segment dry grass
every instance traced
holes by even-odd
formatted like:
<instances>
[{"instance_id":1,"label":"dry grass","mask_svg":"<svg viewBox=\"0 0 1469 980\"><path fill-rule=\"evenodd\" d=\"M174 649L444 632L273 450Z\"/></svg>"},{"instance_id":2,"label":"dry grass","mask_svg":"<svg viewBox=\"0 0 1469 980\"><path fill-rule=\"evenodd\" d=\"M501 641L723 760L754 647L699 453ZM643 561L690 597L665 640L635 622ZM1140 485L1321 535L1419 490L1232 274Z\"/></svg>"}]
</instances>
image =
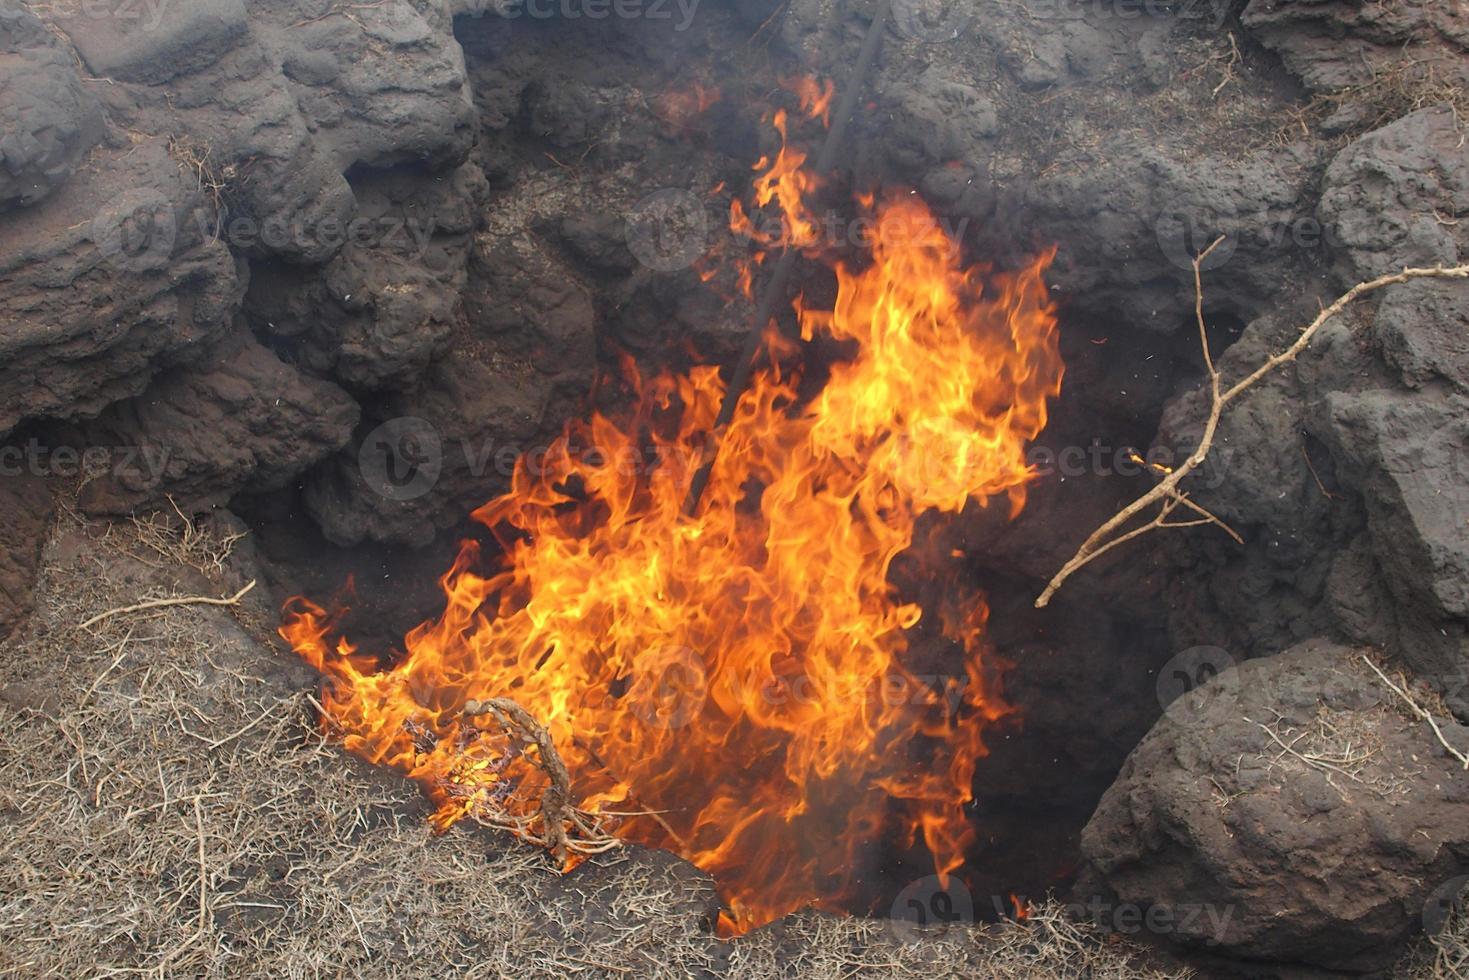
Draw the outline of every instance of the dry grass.
<instances>
[{"instance_id":1,"label":"dry grass","mask_svg":"<svg viewBox=\"0 0 1469 980\"><path fill-rule=\"evenodd\" d=\"M705 880L672 857L626 848L563 878L553 873L543 853L498 834L466 829L431 838L416 792L408 783L352 760L313 732L304 672L287 655L270 651L241 624L274 615L258 589L237 608L169 606L115 616L85 630L77 626L101 611L153 596L198 590L196 548L179 550L176 574L165 567L148 523L88 531L68 516L49 543L34 620L0 649L0 936L0 975L32 977L443 977L689 976L922 977L959 974L999 978L1166 978L1137 965L1137 952L1072 925L1054 905L1037 908L1030 927L960 928L902 943L885 922L805 913L727 945L708 931L712 892ZM228 577L254 576L237 558L220 560ZM223 593L232 587L221 579L206 584Z\"/></svg>"},{"instance_id":2,"label":"dry grass","mask_svg":"<svg viewBox=\"0 0 1469 980\"><path fill-rule=\"evenodd\" d=\"M220 530L184 513L170 496L168 500L173 515L160 512L130 518L137 544L152 556L152 560L142 559L157 567L160 559L164 567L181 565L191 567L208 578L222 575L237 543L247 537L247 532Z\"/></svg>"},{"instance_id":3,"label":"dry grass","mask_svg":"<svg viewBox=\"0 0 1469 980\"><path fill-rule=\"evenodd\" d=\"M1187 980L1196 974L1184 969L1164 971L1144 965L1137 949L1121 942L1107 942L1095 932L1068 920L1061 905L1050 903L1031 906L1027 927L1007 924L983 930L954 929L903 944L894 941L885 922L805 914L788 917L782 943L778 931L759 931L731 945L729 976L750 978L791 977L970 977L994 980Z\"/></svg>"},{"instance_id":4,"label":"dry grass","mask_svg":"<svg viewBox=\"0 0 1469 980\"><path fill-rule=\"evenodd\" d=\"M1457 126L1461 131L1469 121L1469 91L1455 81L1443 78L1434 63L1406 57L1380 72L1369 82L1318 97L1312 107L1330 111L1351 107L1359 116L1350 130L1355 133L1369 132L1420 109L1432 106L1447 106L1453 112Z\"/></svg>"},{"instance_id":5,"label":"dry grass","mask_svg":"<svg viewBox=\"0 0 1469 980\"><path fill-rule=\"evenodd\" d=\"M1397 968L1394 975L1405 980L1469 980L1469 885L1460 893L1456 904L1445 920L1439 932L1422 940Z\"/></svg>"},{"instance_id":6,"label":"dry grass","mask_svg":"<svg viewBox=\"0 0 1469 980\"><path fill-rule=\"evenodd\" d=\"M218 167L212 157L213 149L206 145L202 146L187 136L175 136L169 138L168 151L185 174L193 177L198 192L204 196L211 211L211 221L213 228L211 243L219 241L222 223L228 211L228 198L230 183L239 177L239 168L233 163Z\"/></svg>"}]
</instances>

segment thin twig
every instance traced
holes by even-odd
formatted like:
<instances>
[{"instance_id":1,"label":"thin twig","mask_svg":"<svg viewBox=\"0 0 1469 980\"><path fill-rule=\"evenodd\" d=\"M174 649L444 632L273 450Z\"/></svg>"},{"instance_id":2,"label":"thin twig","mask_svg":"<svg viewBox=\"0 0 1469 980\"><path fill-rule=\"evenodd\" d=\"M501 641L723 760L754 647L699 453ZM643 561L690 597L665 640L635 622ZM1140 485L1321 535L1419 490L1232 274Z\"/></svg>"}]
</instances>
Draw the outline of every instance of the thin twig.
<instances>
[{"instance_id":1,"label":"thin twig","mask_svg":"<svg viewBox=\"0 0 1469 980\"><path fill-rule=\"evenodd\" d=\"M1228 524L1216 515L1195 502L1184 493L1175 490L1170 493L1171 498L1206 519L1206 523L1214 524L1227 533L1236 543L1243 544L1243 537ZM1148 462L1134 452L1129 455L1132 461L1146 466L1155 472L1165 475L1172 471L1160 464Z\"/></svg>"},{"instance_id":2,"label":"thin twig","mask_svg":"<svg viewBox=\"0 0 1469 980\"><path fill-rule=\"evenodd\" d=\"M1336 499L1337 495L1328 490L1319 476L1307 450L1306 446L1303 443L1300 449L1309 471L1322 495L1329 499Z\"/></svg>"},{"instance_id":3,"label":"thin twig","mask_svg":"<svg viewBox=\"0 0 1469 980\"><path fill-rule=\"evenodd\" d=\"M80 628L85 629L114 616L152 609L184 605L198 605L231 606L237 605L243 597L255 587L257 581L251 580L248 584L232 596L225 598L216 598L196 596L189 596L150 600L135 604L106 611L95 616L81 624Z\"/></svg>"},{"instance_id":4,"label":"thin twig","mask_svg":"<svg viewBox=\"0 0 1469 980\"><path fill-rule=\"evenodd\" d=\"M1395 684L1365 655L1360 655L1360 659L1370 667L1386 685L1404 701L1418 718L1427 722L1442 746L1456 759L1460 762L1465 770L1469 770L1469 755L1459 750L1448 742L1434 717L1411 698L1406 691Z\"/></svg>"}]
</instances>

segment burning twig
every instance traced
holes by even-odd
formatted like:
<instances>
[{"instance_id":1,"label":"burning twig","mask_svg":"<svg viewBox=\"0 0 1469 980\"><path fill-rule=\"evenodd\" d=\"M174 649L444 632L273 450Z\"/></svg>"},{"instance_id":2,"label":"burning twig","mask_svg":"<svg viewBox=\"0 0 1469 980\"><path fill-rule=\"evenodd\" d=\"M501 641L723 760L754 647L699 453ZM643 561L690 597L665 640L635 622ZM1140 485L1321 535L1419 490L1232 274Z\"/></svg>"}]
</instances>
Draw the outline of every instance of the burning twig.
<instances>
[{"instance_id":1,"label":"burning twig","mask_svg":"<svg viewBox=\"0 0 1469 980\"><path fill-rule=\"evenodd\" d=\"M541 836L532 835L524 821L492 817L481 819L482 815L474 812L470 814L482 823L513 831L529 842L549 849L564 868L571 850L582 854L601 853L619 846L621 842L604 833L571 804L570 775L548 731L521 705L509 698L494 698L482 701L471 699L465 703L463 713L467 716L491 715L508 734L517 735L536 746L539 766L550 782L541 797L541 815L544 828ZM568 824L581 834L575 838L567 834Z\"/></svg>"},{"instance_id":2,"label":"burning twig","mask_svg":"<svg viewBox=\"0 0 1469 980\"><path fill-rule=\"evenodd\" d=\"M1163 520L1185 494L1177 489L1182 480L1203 463L1210 450L1225 407L1270 372L1294 359L1307 348L1319 329L1359 297L1386 286L1424 278L1469 279L1469 265L1410 268L1355 285L1318 314L1287 349L1271 357L1239 381L1226 389L1210 352L1203 311L1202 263L1224 239L1222 235L1192 260L1195 289L1195 312L1210 394L1210 408L1198 446L1183 463L1165 476L1159 483L1098 528L1083 543L1074 556L1058 571L1035 602L1036 608L1044 608L1061 585L1073 574L1117 545L1156 528L1191 526L1206 523L1219 523L1217 519L1168 524ZM1161 504L1161 511L1151 522L1124 533L1121 528L1153 504Z\"/></svg>"},{"instance_id":3,"label":"burning twig","mask_svg":"<svg viewBox=\"0 0 1469 980\"><path fill-rule=\"evenodd\" d=\"M1437 739L1450 755L1460 762L1465 770L1469 770L1469 755L1450 744L1447 740L1434 717L1417 703L1407 692L1392 681L1367 656L1363 655L1359 658L1370 667L1385 684L1407 704L1415 716L1429 724Z\"/></svg>"},{"instance_id":4,"label":"burning twig","mask_svg":"<svg viewBox=\"0 0 1469 980\"><path fill-rule=\"evenodd\" d=\"M81 624L80 628L85 629L115 616L152 609L183 605L237 606L242 598L255 587L256 581L252 580L232 596L225 598L217 598L197 596L186 596L151 600L106 611L95 616Z\"/></svg>"}]
</instances>

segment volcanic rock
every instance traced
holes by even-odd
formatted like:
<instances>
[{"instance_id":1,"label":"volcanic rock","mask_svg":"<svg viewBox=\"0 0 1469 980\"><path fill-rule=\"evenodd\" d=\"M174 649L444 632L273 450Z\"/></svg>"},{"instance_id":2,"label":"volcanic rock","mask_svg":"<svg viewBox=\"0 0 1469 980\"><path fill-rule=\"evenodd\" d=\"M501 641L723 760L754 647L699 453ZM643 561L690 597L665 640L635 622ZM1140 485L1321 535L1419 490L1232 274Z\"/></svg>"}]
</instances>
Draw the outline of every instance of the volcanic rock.
<instances>
[{"instance_id":1,"label":"volcanic rock","mask_svg":"<svg viewBox=\"0 0 1469 980\"><path fill-rule=\"evenodd\" d=\"M1025 187L1020 205L1032 232L1063 243L1051 279L1086 311L1118 310L1126 323L1165 334L1188 326L1193 304L1192 258L1222 234L1226 236L1205 265L1212 308L1252 315L1263 310L1279 285L1282 264L1295 258L1284 254L1277 230L1290 227L1302 217L1302 200L1320 154L1304 142L1246 154L1179 154L1169 147L1126 133L1117 133L1103 158L1092 166L1067 169Z\"/></svg>"},{"instance_id":2,"label":"volcanic rock","mask_svg":"<svg viewBox=\"0 0 1469 980\"><path fill-rule=\"evenodd\" d=\"M255 331L282 340L302 367L360 390L411 386L442 350L463 313L460 295L466 286L466 268L483 205L485 182L481 169L472 163L429 179L415 172L364 171L351 183L359 210L351 225L341 227L342 250L323 268L273 261L259 265L244 304Z\"/></svg>"},{"instance_id":3,"label":"volcanic rock","mask_svg":"<svg viewBox=\"0 0 1469 980\"><path fill-rule=\"evenodd\" d=\"M88 512L120 514L163 506L169 497L183 507L202 510L225 504L237 491L254 492L280 488L348 441L359 416L357 404L333 384L306 376L280 360L242 329L220 342L201 365L176 370L159 377L145 394L110 406L102 415L81 427L86 445L113 447L124 458L149 461L149 465L116 466L84 486L80 501Z\"/></svg>"},{"instance_id":4,"label":"volcanic rock","mask_svg":"<svg viewBox=\"0 0 1469 980\"><path fill-rule=\"evenodd\" d=\"M1393 647L1424 676L1434 679L1461 717L1469 707L1469 638L1465 635L1469 616L1469 397L1375 390L1358 393L1333 393L1326 400L1337 452L1352 482L1360 487L1367 511L1369 539L1382 582L1393 597L1397 637Z\"/></svg>"},{"instance_id":5,"label":"volcanic rock","mask_svg":"<svg viewBox=\"0 0 1469 980\"><path fill-rule=\"evenodd\" d=\"M1084 854L1116 900L1166 914L1172 941L1247 957L1358 971L1383 968L1395 958L1398 945L1420 926L1425 901L1435 885L1469 869L1469 775L1445 753L1426 724L1415 719L1350 648L1312 640L1275 657L1241 664L1181 697L1135 749L1082 835ZM1469 729L1440 720L1447 740L1469 747Z\"/></svg>"},{"instance_id":6,"label":"volcanic rock","mask_svg":"<svg viewBox=\"0 0 1469 980\"><path fill-rule=\"evenodd\" d=\"M1404 267L1455 263L1469 246L1469 228L1458 219L1469 213L1469 156L1463 145L1462 124L1447 107L1432 107L1407 115L1353 142L1337 155L1325 173L1319 211L1330 244L1338 247L1335 269L1345 285L1397 271Z\"/></svg>"},{"instance_id":7,"label":"volcanic rock","mask_svg":"<svg viewBox=\"0 0 1469 980\"><path fill-rule=\"evenodd\" d=\"M1469 85L1469 28L1461 8L1452 3L1416 2L1384 4L1356 3L1349 0L1251 0L1241 14L1241 21L1262 44L1279 54L1288 69L1314 91L1329 91L1348 87L1384 85L1384 77L1403 64L1402 53L1406 49L1418 65L1446 81Z\"/></svg>"},{"instance_id":8,"label":"volcanic rock","mask_svg":"<svg viewBox=\"0 0 1469 980\"><path fill-rule=\"evenodd\" d=\"M0 447L0 539L6 543L0 550L0 640L9 635L30 611L33 589L40 564L47 529L54 514L54 503L47 480L29 471L17 447Z\"/></svg>"},{"instance_id":9,"label":"volcanic rock","mask_svg":"<svg viewBox=\"0 0 1469 980\"><path fill-rule=\"evenodd\" d=\"M279 64L312 129L312 138L342 172L355 164L382 167L409 162L432 171L454 168L465 160L475 141L475 113L469 92L462 50L454 39L450 15L443 5L391 0L359 15L345 9L320 13L313 4L295 3L261 11L254 27L275 64Z\"/></svg>"},{"instance_id":10,"label":"volcanic rock","mask_svg":"<svg viewBox=\"0 0 1469 980\"><path fill-rule=\"evenodd\" d=\"M61 5L55 20L71 40L92 75L122 82L158 84L215 62L246 36L247 16L242 0L199 0L186 4L165 3L148 5L121 0L107 0L75 10Z\"/></svg>"},{"instance_id":11,"label":"volcanic rock","mask_svg":"<svg viewBox=\"0 0 1469 980\"><path fill-rule=\"evenodd\" d=\"M1389 287L1331 321L1301 358L1266 377L1233 404L1222 419L1205 473L1189 483L1195 498L1246 536L1243 548L1217 542L1217 536L1179 543L1187 586L1177 589L1173 625L1182 636L1257 657L1322 632L1357 643L1384 643L1440 688L1457 714L1469 718L1469 617L1461 587L1469 545L1469 493L1462 463L1467 449L1463 400L1469 375L1469 291L1458 281L1420 281ZM1428 108L1354 141L1339 153L1326 172L1320 210L1338 288L1408 266L1458 262L1468 243L1458 221L1469 209L1469 174L1450 112ZM1317 312L1313 301L1289 303L1257 319L1218 360L1228 384L1289 345ZM1181 452L1196 445L1207 404L1202 388L1181 394L1164 412L1157 442Z\"/></svg>"},{"instance_id":12,"label":"volcanic rock","mask_svg":"<svg viewBox=\"0 0 1469 980\"><path fill-rule=\"evenodd\" d=\"M415 545L428 544L437 530L459 524L468 510L506 488L517 457L545 450L560 428L560 415L547 410L553 401L563 404L588 388L593 370L593 309L585 289L571 280L565 267L523 235L477 249L470 265L466 320L414 390L389 393L376 404L351 445L307 477L305 505L330 541L345 545L367 540Z\"/></svg>"},{"instance_id":13,"label":"volcanic rock","mask_svg":"<svg viewBox=\"0 0 1469 980\"><path fill-rule=\"evenodd\" d=\"M8 214L0 251L0 358L7 368L0 380L0 434L27 418L81 418L95 414L109 403L142 391L155 371L196 357L203 344L227 327L245 289L237 264L224 244L201 231L210 207L192 174L185 172L160 140L146 140L126 149L98 148L86 167L40 205Z\"/></svg>"},{"instance_id":14,"label":"volcanic rock","mask_svg":"<svg viewBox=\"0 0 1469 980\"><path fill-rule=\"evenodd\" d=\"M43 27L38 19L17 0L0 0L0 135L0 211L14 205L32 205L48 196L73 172L84 155L102 136L102 118L96 101L83 90L72 58Z\"/></svg>"}]
</instances>

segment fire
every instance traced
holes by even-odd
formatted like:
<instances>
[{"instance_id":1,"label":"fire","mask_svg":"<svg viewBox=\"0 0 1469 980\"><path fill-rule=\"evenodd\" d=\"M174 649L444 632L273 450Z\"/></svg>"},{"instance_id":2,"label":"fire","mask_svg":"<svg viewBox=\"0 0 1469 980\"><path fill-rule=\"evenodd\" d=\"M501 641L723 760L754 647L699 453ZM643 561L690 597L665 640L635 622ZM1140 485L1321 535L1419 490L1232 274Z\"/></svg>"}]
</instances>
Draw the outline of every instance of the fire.
<instances>
[{"instance_id":1,"label":"fire","mask_svg":"<svg viewBox=\"0 0 1469 980\"><path fill-rule=\"evenodd\" d=\"M966 267L919 197L901 194L871 202L869 249L861 264L830 263L838 286L832 309L796 304L802 335L844 340L850 350L814 395L803 390L796 343L770 334L774 365L755 374L726 433L698 515L683 514L684 495L725 389L716 366L646 378L624 365L632 408L571 423L543 459L518 464L509 491L473 512L503 546L493 556L467 541L442 581L446 609L409 633L393 657L369 656L340 635L340 616L300 597L288 603L282 635L323 674L323 723L353 752L411 775L436 802L439 827L492 809L527 822L535 820L548 781L519 744L464 717L466 701L507 697L525 708L549 733L571 776L572 803L590 821L623 839L675 851L715 877L725 903L724 934L741 932L809 904L835 908L856 894L865 849L884 839L924 845L941 875L959 868L973 836L966 808L985 729L1008 712L982 642L988 610L981 596L954 584L943 607L927 610L899 595L888 572L913 547L920 517L1004 498L1013 512L1021 506L1029 477L1024 447L1043 427L1062 375L1043 255L1017 273ZM951 643L949 670L935 681L912 665L911 639L924 630ZM777 202L799 172L788 168L756 189Z\"/></svg>"},{"instance_id":2,"label":"fire","mask_svg":"<svg viewBox=\"0 0 1469 980\"><path fill-rule=\"evenodd\" d=\"M806 196L819 186L819 181L802 169L807 159L805 151L790 147L788 133L789 120L785 109L775 111L771 121L781 138L781 147L774 161L764 156L752 168L760 173L753 182L755 206L762 208L774 204L780 216L778 232L773 233L758 226L738 198L732 199L730 207L730 226L732 231L765 247L794 247L809 249L819 244L817 219L810 213L805 203Z\"/></svg>"},{"instance_id":3,"label":"fire","mask_svg":"<svg viewBox=\"0 0 1469 980\"><path fill-rule=\"evenodd\" d=\"M797 95L800 111L809 118L819 118L824 126L830 127L830 112L835 93L835 85L829 80L823 80L805 76L781 78L781 87Z\"/></svg>"}]
</instances>

